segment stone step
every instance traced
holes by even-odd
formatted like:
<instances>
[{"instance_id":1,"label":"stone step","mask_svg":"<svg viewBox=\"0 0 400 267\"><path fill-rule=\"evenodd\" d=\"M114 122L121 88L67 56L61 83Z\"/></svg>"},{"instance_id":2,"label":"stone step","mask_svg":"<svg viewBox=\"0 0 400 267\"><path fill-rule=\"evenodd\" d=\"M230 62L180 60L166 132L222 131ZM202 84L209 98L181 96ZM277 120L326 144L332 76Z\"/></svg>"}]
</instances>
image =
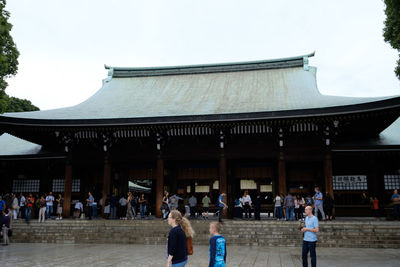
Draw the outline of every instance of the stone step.
<instances>
[{"instance_id":1,"label":"stone step","mask_svg":"<svg viewBox=\"0 0 400 267\"><path fill-rule=\"evenodd\" d=\"M138 244L165 244L170 227L163 221L157 220L141 221L81 220L77 221L71 220L56 221L50 220L40 224L32 221L29 225L20 220L13 223L14 234L11 242L65 243L115 243ZM320 229L318 246L327 247L341 247L400 248L400 224L393 222L321 222ZM266 221L257 222L253 221L225 221L222 233L227 239L228 244L251 246L301 246L302 235L298 229L299 222L288 222ZM193 221L192 225L196 233L194 240L194 245L208 245L209 240L208 221Z\"/></svg>"}]
</instances>

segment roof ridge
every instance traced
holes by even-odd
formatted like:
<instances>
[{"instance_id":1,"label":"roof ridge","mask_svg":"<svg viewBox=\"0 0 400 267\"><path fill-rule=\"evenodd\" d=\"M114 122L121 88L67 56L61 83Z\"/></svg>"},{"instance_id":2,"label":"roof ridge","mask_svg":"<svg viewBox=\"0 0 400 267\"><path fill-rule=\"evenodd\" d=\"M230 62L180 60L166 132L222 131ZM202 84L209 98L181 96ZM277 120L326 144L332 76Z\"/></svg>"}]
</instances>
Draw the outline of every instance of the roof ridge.
<instances>
[{"instance_id":1,"label":"roof ridge","mask_svg":"<svg viewBox=\"0 0 400 267\"><path fill-rule=\"evenodd\" d=\"M105 65L105 68L109 70L108 74L109 78L137 77L152 76L175 75L208 73L221 72L229 72L255 70L270 69L275 69L297 67L304 67L305 70L308 70L308 58L315 55L315 51L309 54L299 56L264 60L224 63L203 64L195 65L168 66L150 67L116 67Z\"/></svg>"}]
</instances>

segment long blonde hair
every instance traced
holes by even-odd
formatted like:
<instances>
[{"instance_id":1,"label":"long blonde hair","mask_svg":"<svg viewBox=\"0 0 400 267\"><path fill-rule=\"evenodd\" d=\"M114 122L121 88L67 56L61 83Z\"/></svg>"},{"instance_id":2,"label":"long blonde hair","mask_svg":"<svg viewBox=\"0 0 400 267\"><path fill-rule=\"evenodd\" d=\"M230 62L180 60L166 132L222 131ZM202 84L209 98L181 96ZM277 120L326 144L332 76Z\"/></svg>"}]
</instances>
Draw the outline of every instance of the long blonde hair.
<instances>
[{"instance_id":1,"label":"long blonde hair","mask_svg":"<svg viewBox=\"0 0 400 267\"><path fill-rule=\"evenodd\" d=\"M188 219L184 218L178 210L172 210L170 213L171 218L175 220L178 225L180 225L186 236L187 237L193 237L195 233Z\"/></svg>"}]
</instances>

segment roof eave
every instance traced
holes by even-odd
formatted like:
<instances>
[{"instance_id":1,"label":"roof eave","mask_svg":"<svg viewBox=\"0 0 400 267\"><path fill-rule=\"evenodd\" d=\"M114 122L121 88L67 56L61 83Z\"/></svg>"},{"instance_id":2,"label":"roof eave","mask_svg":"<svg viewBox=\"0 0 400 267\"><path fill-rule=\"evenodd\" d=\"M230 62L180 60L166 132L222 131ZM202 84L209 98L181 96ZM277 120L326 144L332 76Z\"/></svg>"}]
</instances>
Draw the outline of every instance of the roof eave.
<instances>
[{"instance_id":1,"label":"roof eave","mask_svg":"<svg viewBox=\"0 0 400 267\"><path fill-rule=\"evenodd\" d=\"M31 119L0 116L0 126L14 126L59 127L74 127L91 126L100 127L104 126L149 125L174 124L187 123L207 123L241 121L258 120L272 120L298 118L318 117L329 116L343 115L367 112L383 110L400 109L400 97L396 97L384 100L358 104L351 105L327 107L307 109L288 110L244 113L217 114L207 115L191 115L175 116L153 117L123 118L97 119L59 119L55 120L45 119Z\"/></svg>"}]
</instances>

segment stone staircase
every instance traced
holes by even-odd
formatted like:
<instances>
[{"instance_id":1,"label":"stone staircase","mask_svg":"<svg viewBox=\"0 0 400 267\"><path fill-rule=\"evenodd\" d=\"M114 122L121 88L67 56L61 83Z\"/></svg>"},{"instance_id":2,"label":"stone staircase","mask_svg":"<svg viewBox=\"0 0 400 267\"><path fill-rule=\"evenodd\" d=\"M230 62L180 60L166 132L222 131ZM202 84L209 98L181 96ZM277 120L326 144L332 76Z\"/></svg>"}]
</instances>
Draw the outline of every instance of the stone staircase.
<instances>
[{"instance_id":1,"label":"stone staircase","mask_svg":"<svg viewBox=\"0 0 400 267\"><path fill-rule=\"evenodd\" d=\"M64 220L60 221L50 220L40 224L35 221L28 224L23 221L14 221L12 242L27 243L95 243L134 244L149 244L164 245L170 228L165 221L157 220L150 220L122 221L116 220ZM318 247L392 248L400 248L400 222L338 221L332 222L320 222L320 232L318 236ZM258 221L225 220L222 233L227 238L227 244L254 246L301 246L302 234L298 229L299 222L274 221L270 220ZM191 224L196 232L194 244L208 245L209 236L208 229L208 221L194 220Z\"/></svg>"}]
</instances>

